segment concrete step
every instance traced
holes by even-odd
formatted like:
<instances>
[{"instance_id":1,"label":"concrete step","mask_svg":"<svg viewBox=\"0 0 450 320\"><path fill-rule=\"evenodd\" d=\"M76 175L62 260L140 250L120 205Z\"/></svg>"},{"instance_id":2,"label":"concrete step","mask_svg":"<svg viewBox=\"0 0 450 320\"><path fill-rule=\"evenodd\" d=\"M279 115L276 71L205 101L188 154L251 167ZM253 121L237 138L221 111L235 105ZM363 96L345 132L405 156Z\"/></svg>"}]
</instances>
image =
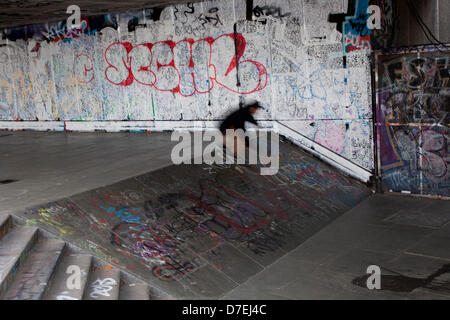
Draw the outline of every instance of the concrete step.
<instances>
[{"instance_id":1,"label":"concrete step","mask_svg":"<svg viewBox=\"0 0 450 320\"><path fill-rule=\"evenodd\" d=\"M116 269L97 269L90 272L88 283L85 290L83 300L118 300L119 296L120 280L120 270Z\"/></svg>"},{"instance_id":2,"label":"concrete step","mask_svg":"<svg viewBox=\"0 0 450 320\"><path fill-rule=\"evenodd\" d=\"M88 254L64 254L62 257L60 262L56 268L51 284L49 285L43 298L43 300L82 300L92 262L92 256Z\"/></svg>"},{"instance_id":3,"label":"concrete step","mask_svg":"<svg viewBox=\"0 0 450 320\"><path fill-rule=\"evenodd\" d=\"M149 295L149 285L144 283L130 283L128 284L124 284L120 286L120 289L119 300L150 300Z\"/></svg>"},{"instance_id":4,"label":"concrete step","mask_svg":"<svg viewBox=\"0 0 450 320\"><path fill-rule=\"evenodd\" d=\"M10 216L1 216L0 214L0 240L4 237L12 226L12 220Z\"/></svg>"},{"instance_id":5,"label":"concrete step","mask_svg":"<svg viewBox=\"0 0 450 320\"><path fill-rule=\"evenodd\" d=\"M30 251L27 258L24 263L21 264L10 286L2 298L6 300L40 300L45 292L47 286L50 281L55 268L61 255L61 253L65 245L64 241L53 239L41 239Z\"/></svg>"},{"instance_id":6,"label":"concrete step","mask_svg":"<svg viewBox=\"0 0 450 320\"><path fill-rule=\"evenodd\" d=\"M23 264L26 257L31 248L32 248L38 237L38 229L33 227L23 227L17 226L9 229L0 241L0 297L6 292L13 281L18 270L21 264Z\"/></svg>"}]
</instances>

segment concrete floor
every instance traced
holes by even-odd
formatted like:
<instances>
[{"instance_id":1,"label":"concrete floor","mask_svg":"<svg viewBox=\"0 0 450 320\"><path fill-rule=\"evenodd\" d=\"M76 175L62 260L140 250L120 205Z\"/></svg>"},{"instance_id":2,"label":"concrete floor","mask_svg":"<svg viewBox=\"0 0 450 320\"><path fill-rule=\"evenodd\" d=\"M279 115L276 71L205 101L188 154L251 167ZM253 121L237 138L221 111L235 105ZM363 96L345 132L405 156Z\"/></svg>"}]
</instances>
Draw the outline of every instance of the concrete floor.
<instances>
[{"instance_id":1,"label":"concrete floor","mask_svg":"<svg viewBox=\"0 0 450 320\"><path fill-rule=\"evenodd\" d=\"M297 248L227 295L224 299L406 299L450 299L450 201L419 198L409 196L386 194L381 195L377 194L368 198L324 228ZM381 269L381 290L372 290L352 284L353 279L365 275L368 265L378 265ZM435 277L429 277L439 269L443 270L442 275ZM286 278L286 273L295 276Z\"/></svg>"},{"instance_id":2,"label":"concrete floor","mask_svg":"<svg viewBox=\"0 0 450 320\"><path fill-rule=\"evenodd\" d=\"M226 294L222 299L450 299L450 274L447 270L450 263L450 201L436 200L395 195L374 195L339 217L292 251L272 263ZM0 184L0 215L20 211L24 209L118 182L122 180L170 165L170 152L173 145L170 141L170 134L55 133L17 132L0 132L0 180L12 179L19 181L8 184ZM351 283L357 278L365 275L368 265L379 265L382 272L382 290L369 290ZM429 276L441 269L443 273L433 278Z\"/></svg>"},{"instance_id":3,"label":"concrete floor","mask_svg":"<svg viewBox=\"0 0 450 320\"><path fill-rule=\"evenodd\" d=\"M67 197L84 191L107 185L166 166L171 165L170 152L176 142L170 142L170 133L154 133L150 134L132 133L71 133L49 132L20 132L0 131L0 181L10 179L19 181L9 184L0 184L0 214L24 209L29 207Z\"/></svg>"}]
</instances>

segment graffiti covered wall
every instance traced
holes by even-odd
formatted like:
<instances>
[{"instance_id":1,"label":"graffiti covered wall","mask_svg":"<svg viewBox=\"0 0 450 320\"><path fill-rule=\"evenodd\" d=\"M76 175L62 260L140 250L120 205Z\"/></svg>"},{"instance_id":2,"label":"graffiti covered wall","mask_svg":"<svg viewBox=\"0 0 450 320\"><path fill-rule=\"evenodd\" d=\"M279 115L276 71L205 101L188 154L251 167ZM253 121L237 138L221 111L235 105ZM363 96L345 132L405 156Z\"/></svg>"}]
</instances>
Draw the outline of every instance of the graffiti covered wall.
<instances>
[{"instance_id":1,"label":"graffiti covered wall","mask_svg":"<svg viewBox=\"0 0 450 320\"><path fill-rule=\"evenodd\" d=\"M41 121L43 128L56 121L73 123L99 121L145 121L146 130L166 121L201 121L203 126L217 126L212 121L223 119L224 115L242 102L255 99L260 100L266 109L258 115L260 120L277 120L352 162L368 170L373 168L372 118L370 66L367 54L371 46L390 41L392 34L377 33L376 42L361 22L369 4L376 3L387 13L382 16L392 16L391 1L371 0L346 1L312 0L235 0L231 1L210 1L123 13L83 18L80 28L68 30L64 21L53 24L32 25L3 30L0 42L0 121ZM343 29L339 32L335 23L328 22L328 14L344 12L354 6L355 11L342 20ZM383 18L383 24L389 25L391 20Z\"/></svg>"},{"instance_id":2,"label":"graffiti covered wall","mask_svg":"<svg viewBox=\"0 0 450 320\"><path fill-rule=\"evenodd\" d=\"M384 187L395 192L410 192L416 194L450 196L450 152L449 148L450 136L449 128L450 118L450 51L437 50L436 48L428 48L435 52L420 51L416 53L407 53L379 56L379 66L378 103L377 107L378 147L380 170Z\"/></svg>"}]
</instances>

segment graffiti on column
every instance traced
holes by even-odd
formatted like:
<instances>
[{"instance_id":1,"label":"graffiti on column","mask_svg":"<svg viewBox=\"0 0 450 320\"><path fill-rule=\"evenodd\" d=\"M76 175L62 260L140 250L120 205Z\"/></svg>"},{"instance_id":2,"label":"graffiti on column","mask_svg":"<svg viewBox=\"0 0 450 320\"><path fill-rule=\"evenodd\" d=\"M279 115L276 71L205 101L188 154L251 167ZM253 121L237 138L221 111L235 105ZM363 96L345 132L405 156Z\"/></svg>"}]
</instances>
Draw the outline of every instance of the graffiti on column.
<instances>
[{"instance_id":1,"label":"graffiti on column","mask_svg":"<svg viewBox=\"0 0 450 320\"><path fill-rule=\"evenodd\" d=\"M378 129L378 144L382 178L387 188L396 191L408 191L414 193L418 193L450 196L450 170L449 131L448 126L450 122L449 108L450 104L450 54L440 53L439 55L428 54L385 57L380 68L381 76L378 97L379 103L377 107Z\"/></svg>"}]
</instances>

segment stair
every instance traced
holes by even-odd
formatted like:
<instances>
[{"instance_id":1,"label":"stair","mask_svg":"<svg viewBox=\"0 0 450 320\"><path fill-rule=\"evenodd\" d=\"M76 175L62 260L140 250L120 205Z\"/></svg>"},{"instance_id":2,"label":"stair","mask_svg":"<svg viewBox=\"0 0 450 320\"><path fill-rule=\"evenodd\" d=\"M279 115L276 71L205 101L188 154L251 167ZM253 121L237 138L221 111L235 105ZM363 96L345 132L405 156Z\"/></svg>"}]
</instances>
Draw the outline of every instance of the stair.
<instances>
[{"instance_id":1,"label":"stair","mask_svg":"<svg viewBox=\"0 0 450 320\"><path fill-rule=\"evenodd\" d=\"M151 288L148 284L136 279L132 275L106 264L89 254L82 252L75 252L64 241L50 237L39 228L16 225L10 217L0 217L0 300L150 300Z\"/></svg>"},{"instance_id":2,"label":"stair","mask_svg":"<svg viewBox=\"0 0 450 320\"><path fill-rule=\"evenodd\" d=\"M8 228L8 232L4 235L0 241L0 299L11 285L11 283L19 268L24 261L30 249L34 244L37 238L37 228L31 228L18 227L14 228Z\"/></svg>"},{"instance_id":3,"label":"stair","mask_svg":"<svg viewBox=\"0 0 450 320\"><path fill-rule=\"evenodd\" d=\"M13 281L4 296L4 300L39 300L43 295L53 273L53 271L58 261L65 244L62 240L41 240L31 249L28 257L20 267Z\"/></svg>"},{"instance_id":4,"label":"stair","mask_svg":"<svg viewBox=\"0 0 450 320\"><path fill-rule=\"evenodd\" d=\"M84 294L84 300L118 300L119 296L120 276L120 271L116 269L109 270L103 269L99 269L91 272L90 277L87 288Z\"/></svg>"},{"instance_id":5,"label":"stair","mask_svg":"<svg viewBox=\"0 0 450 320\"><path fill-rule=\"evenodd\" d=\"M55 279L49 287L43 300L82 300L85 287L92 260L92 256L87 254L67 254L62 259L55 272Z\"/></svg>"},{"instance_id":6,"label":"stair","mask_svg":"<svg viewBox=\"0 0 450 320\"><path fill-rule=\"evenodd\" d=\"M119 298L121 300L149 300L148 291L149 293L149 285L148 285L144 283L129 283L131 284L121 285L120 289Z\"/></svg>"},{"instance_id":7,"label":"stair","mask_svg":"<svg viewBox=\"0 0 450 320\"><path fill-rule=\"evenodd\" d=\"M8 231L11 226L12 222L11 218L8 216L0 216L0 241Z\"/></svg>"}]
</instances>

